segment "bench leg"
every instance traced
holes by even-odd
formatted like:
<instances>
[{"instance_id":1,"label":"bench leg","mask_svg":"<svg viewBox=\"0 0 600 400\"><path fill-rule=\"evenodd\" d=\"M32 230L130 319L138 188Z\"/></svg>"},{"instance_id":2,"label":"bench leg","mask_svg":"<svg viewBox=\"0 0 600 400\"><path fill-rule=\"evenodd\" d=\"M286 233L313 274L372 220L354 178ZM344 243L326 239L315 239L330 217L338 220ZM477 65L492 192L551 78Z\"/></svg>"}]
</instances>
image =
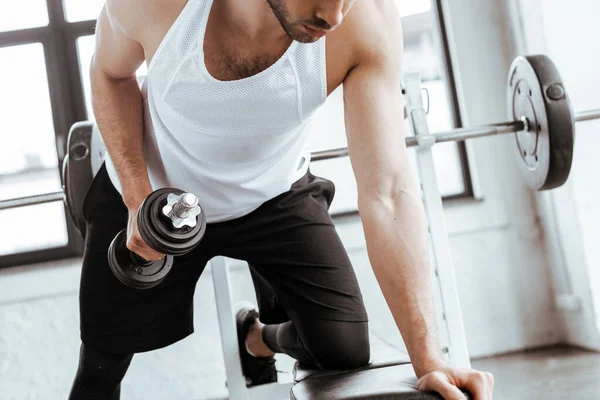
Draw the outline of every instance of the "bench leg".
<instances>
[{"instance_id":1,"label":"bench leg","mask_svg":"<svg viewBox=\"0 0 600 400\"><path fill-rule=\"evenodd\" d=\"M241 369L240 358L237 340L237 335L236 324L230 288L229 273L227 263L224 257L218 257L211 260L212 273L218 316L227 380L227 384L230 400L249 400L248 390L246 387L246 382Z\"/></svg>"}]
</instances>

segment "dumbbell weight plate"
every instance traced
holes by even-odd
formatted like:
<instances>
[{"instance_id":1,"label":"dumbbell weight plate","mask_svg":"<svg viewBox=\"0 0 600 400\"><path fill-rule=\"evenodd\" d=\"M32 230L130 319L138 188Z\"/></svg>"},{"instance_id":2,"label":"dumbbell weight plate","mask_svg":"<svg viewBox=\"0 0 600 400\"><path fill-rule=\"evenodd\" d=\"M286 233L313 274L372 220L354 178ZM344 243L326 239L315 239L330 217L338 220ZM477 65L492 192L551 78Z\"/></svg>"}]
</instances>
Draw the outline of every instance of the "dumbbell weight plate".
<instances>
[{"instance_id":1,"label":"dumbbell weight plate","mask_svg":"<svg viewBox=\"0 0 600 400\"><path fill-rule=\"evenodd\" d=\"M122 230L112 241L108 252L108 259L111 270L116 277L124 284L135 289L149 289L159 284L165 279L173 264L173 256L166 256L161 260L151 262L141 263L139 259L135 258L133 253L128 250L126 246L127 235L126 230Z\"/></svg>"},{"instance_id":2,"label":"dumbbell weight plate","mask_svg":"<svg viewBox=\"0 0 600 400\"><path fill-rule=\"evenodd\" d=\"M546 190L561 186L568 178L572 162L574 142L574 120L572 108L557 68L549 58L543 55L518 57L511 66L508 85L508 99L509 119L520 120L526 116L528 130L516 133L514 142L516 147L518 164L528 186L535 190Z\"/></svg>"},{"instance_id":3,"label":"dumbbell weight plate","mask_svg":"<svg viewBox=\"0 0 600 400\"><path fill-rule=\"evenodd\" d=\"M139 209L138 216L138 227L140 234L144 241L157 251L175 256L185 254L189 252L199 244L203 237L206 229L205 212L199 214L196 226L192 228L187 227L179 229L174 228L170 219L163 215L162 209L167 202L167 198L169 194L174 194L179 195L185 193L179 189L165 188L156 191L149 195Z\"/></svg>"}]
</instances>

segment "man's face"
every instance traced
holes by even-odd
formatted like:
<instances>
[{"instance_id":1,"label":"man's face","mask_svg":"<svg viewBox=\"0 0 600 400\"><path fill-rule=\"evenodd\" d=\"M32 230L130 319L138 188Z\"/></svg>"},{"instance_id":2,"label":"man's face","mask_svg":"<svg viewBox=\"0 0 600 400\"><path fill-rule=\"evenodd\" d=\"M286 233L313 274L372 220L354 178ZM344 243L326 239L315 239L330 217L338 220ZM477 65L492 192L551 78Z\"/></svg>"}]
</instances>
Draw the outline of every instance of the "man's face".
<instances>
[{"instance_id":1,"label":"man's face","mask_svg":"<svg viewBox=\"0 0 600 400\"><path fill-rule=\"evenodd\" d=\"M286 33L294 40L305 43L311 43L316 41L330 31L338 27L350 9L355 0L266 0L275 14Z\"/></svg>"}]
</instances>

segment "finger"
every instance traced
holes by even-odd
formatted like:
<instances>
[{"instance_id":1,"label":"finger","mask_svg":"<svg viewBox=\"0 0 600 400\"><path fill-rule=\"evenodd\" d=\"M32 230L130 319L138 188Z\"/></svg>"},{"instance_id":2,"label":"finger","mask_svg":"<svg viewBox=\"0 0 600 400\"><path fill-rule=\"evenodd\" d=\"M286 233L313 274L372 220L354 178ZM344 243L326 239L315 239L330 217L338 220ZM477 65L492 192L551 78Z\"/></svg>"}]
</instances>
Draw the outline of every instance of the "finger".
<instances>
[{"instance_id":1,"label":"finger","mask_svg":"<svg viewBox=\"0 0 600 400\"><path fill-rule=\"evenodd\" d=\"M163 259L165 257L159 257L151 255L145 254L142 252L133 252L141 259L139 260L135 260L137 265L138 264L144 264L147 262L155 262Z\"/></svg>"},{"instance_id":2,"label":"finger","mask_svg":"<svg viewBox=\"0 0 600 400\"><path fill-rule=\"evenodd\" d=\"M162 254L151 251L140 251L135 253L146 261L156 261L161 260L165 257Z\"/></svg>"},{"instance_id":3,"label":"finger","mask_svg":"<svg viewBox=\"0 0 600 400\"><path fill-rule=\"evenodd\" d=\"M454 385L447 382L446 377L442 378L440 375L434 374L418 382L418 389L422 391L432 391L436 392L442 396L446 400L467 400L467 397L463 394L461 390Z\"/></svg>"},{"instance_id":4,"label":"finger","mask_svg":"<svg viewBox=\"0 0 600 400\"><path fill-rule=\"evenodd\" d=\"M131 246L131 248L128 248L130 252L132 252L145 261L155 261L160 260L164 257L162 254L154 252L155 251L148 251L146 247L141 247Z\"/></svg>"},{"instance_id":5,"label":"finger","mask_svg":"<svg viewBox=\"0 0 600 400\"><path fill-rule=\"evenodd\" d=\"M164 255L154 250L145 243L141 237L137 236L133 236L128 242L127 245L128 250L136 254L142 258L147 261L154 261L162 259Z\"/></svg>"},{"instance_id":6,"label":"finger","mask_svg":"<svg viewBox=\"0 0 600 400\"><path fill-rule=\"evenodd\" d=\"M468 391L471 395L473 400L486 400L490 399L487 379L482 372L470 370L459 370L454 372L456 377L458 386Z\"/></svg>"},{"instance_id":7,"label":"finger","mask_svg":"<svg viewBox=\"0 0 600 400\"><path fill-rule=\"evenodd\" d=\"M486 387L486 394L489 396L485 398L487 399L492 399L493 391L495 383L495 379L493 375L489 372L482 371L478 371L473 369L467 368L462 369L463 372L474 373L479 373L482 378L484 382L484 386Z\"/></svg>"},{"instance_id":8,"label":"finger","mask_svg":"<svg viewBox=\"0 0 600 400\"><path fill-rule=\"evenodd\" d=\"M455 386L448 383L442 383L438 388L434 390L442 396L446 400L467 400L467 398L460 389Z\"/></svg>"},{"instance_id":9,"label":"finger","mask_svg":"<svg viewBox=\"0 0 600 400\"><path fill-rule=\"evenodd\" d=\"M145 260L149 261L153 261L160 260L164 258L164 254L157 252L148 246L146 245L145 245L141 247L139 251L139 255L143 257Z\"/></svg>"}]
</instances>

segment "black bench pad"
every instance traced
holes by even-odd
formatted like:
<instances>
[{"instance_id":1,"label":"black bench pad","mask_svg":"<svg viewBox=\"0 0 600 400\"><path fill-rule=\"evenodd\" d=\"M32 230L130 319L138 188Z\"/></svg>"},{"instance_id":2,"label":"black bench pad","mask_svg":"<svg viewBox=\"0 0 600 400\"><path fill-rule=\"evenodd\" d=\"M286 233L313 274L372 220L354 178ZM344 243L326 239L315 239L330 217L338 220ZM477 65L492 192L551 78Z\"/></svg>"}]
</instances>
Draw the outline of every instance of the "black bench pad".
<instances>
[{"instance_id":1,"label":"black bench pad","mask_svg":"<svg viewBox=\"0 0 600 400\"><path fill-rule=\"evenodd\" d=\"M360 399L379 400L443 400L438 394L418 392L416 388L417 380L411 364L381 368L373 369L334 375L313 376L293 386L291 390L291 400L356 400Z\"/></svg>"},{"instance_id":2,"label":"black bench pad","mask_svg":"<svg viewBox=\"0 0 600 400\"><path fill-rule=\"evenodd\" d=\"M408 354L391 346L375 336L370 336L371 356L370 363L364 367L351 371L354 372L391 366L409 364L410 360ZM297 363L293 372L295 382L300 382L310 377L319 376L328 376L348 373L350 371L326 370L322 370L307 366L302 365Z\"/></svg>"}]
</instances>

